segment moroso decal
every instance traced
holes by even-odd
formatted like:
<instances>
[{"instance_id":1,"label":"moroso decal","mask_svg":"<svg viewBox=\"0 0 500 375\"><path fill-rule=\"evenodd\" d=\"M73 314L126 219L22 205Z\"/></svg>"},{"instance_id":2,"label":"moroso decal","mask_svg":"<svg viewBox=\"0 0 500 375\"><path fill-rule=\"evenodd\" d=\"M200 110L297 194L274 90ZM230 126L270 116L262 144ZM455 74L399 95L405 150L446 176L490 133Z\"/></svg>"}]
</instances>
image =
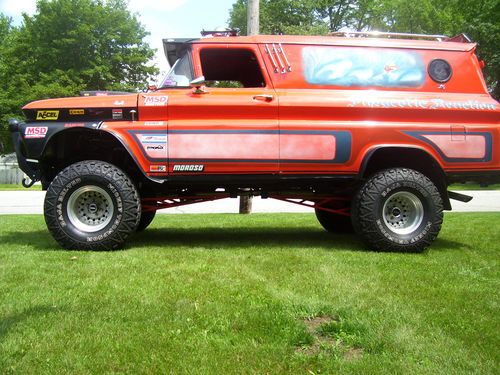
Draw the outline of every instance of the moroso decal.
<instances>
[{"instance_id":1,"label":"moroso decal","mask_svg":"<svg viewBox=\"0 0 500 375\"><path fill-rule=\"evenodd\" d=\"M59 111L57 110L44 110L42 111L37 111L37 115L36 119L39 120L57 120L59 116Z\"/></svg>"},{"instance_id":2,"label":"moroso decal","mask_svg":"<svg viewBox=\"0 0 500 375\"><path fill-rule=\"evenodd\" d=\"M426 131L403 131L403 133L420 140L428 144L439 153L443 160L450 163L465 162L490 162L492 159L492 135L488 132L467 132L462 140L455 140L451 138L452 132Z\"/></svg>"},{"instance_id":3,"label":"moroso decal","mask_svg":"<svg viewBox=\"0 0 500 375\"><path fill-rule=\"evenodd\" d=\"M173 166L173 172L203 172L205 167L204 165L185 165L177 164Z\"/></svg>"},{"instance_id":4,"label":"moroso decal","mask_svg":"<svg viewBox=\"0 0 500 375\"><path fill-rule=\"evenodd\" d=\"M168 101L168 96L144 96L144 106L163 106L167 105Z\"/></svg>"},{"instance_id":5,"label":"moroso decal","mask_svg":"<svg viewBox=\"0 0 500 375\"><path fill-rule=\"evenodd\" d=\"M85 114L85 110L83 109L70 109L69 111L69 115L83 115Z\"/></svg>"},{"instance_id":6,"label":"moroso decal","mask_svg":"<svg viewBox=\"0 0 500 375\"><path fill-rule=\"evenodd\" d=\"M27 127L25 130L25 138L45 138L46 135L48 131L48 127Z\"/></svg>"}]
</instances>

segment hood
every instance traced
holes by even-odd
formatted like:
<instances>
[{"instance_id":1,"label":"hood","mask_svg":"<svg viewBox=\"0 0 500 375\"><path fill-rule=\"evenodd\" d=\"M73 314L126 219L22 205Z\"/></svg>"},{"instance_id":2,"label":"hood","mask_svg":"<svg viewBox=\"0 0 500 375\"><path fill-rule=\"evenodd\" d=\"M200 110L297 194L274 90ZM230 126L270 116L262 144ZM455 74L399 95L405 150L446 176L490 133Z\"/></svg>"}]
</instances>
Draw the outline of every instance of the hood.
<instances>
[{"instance_id":1,"label":"hood","mask_svg":"<svg viewBox=\"0 0 500 375\"><path fill-rule=\"evenodd\" d=\"M101 96L78 97L42 100L31 102L22 108L25 115L28 121L57 121L80 122L109 121L123 121L132 120L133 112L130 111L135 111L135 118L137 118L137 106L138 94L129 94L125 95Z\"/></svg>"}]
</instances>

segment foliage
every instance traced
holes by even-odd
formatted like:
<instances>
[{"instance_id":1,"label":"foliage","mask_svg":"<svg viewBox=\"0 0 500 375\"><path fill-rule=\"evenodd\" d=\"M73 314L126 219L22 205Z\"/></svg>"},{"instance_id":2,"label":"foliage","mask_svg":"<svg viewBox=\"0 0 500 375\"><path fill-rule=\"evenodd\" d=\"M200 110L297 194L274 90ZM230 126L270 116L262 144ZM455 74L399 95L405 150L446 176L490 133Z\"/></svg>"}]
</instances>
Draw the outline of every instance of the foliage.
<instances>
[{"instance_id":1,"label":"foliage","mask_svg":"<svg viewBox=\"0 0 500 375\"><path fill-rule=\"evenodd\" d=\"M498 46L500 39L500 2L496 0L423 0L419 1L399 0L276 0L261 0L261 33L266 34L284 33L289 34L323 34L340 29L362 31L373 30L399 32L457 35L464 32L478 43L478 55L486 61L485 77L494 97L500 98L500 53ZM229 26L240 28L246 34L246 8L247 0L236 0L230 13Z\"/></svg>"},{"instance_id":2,"label":"foliage","mask_svg":"<svg viewBox=\"0 0 500 375\"><path fill-rule=\"evenodd\" d=\"M49 234L41 215L0 216L0 374L317 374L497 374L499 366L499 267L500 243L498 239L499 213L447 214L441 234L431 248L423 254L405 254L364 251L361 243L353 236L332 235L321 228L313 214L191 215L158 215L148 230L131 238L126 250L114 252L74 252L61 250Z\"/></svg>"},{"instance_id":3,"label":"foliage","mask_svg":"<svg viewBox=\"0 0 500 375\"><path fill-rule=\"evenodd\" d=\"M36 13L32 16L24 14L22 26L12 27L9 19L0 15L0 81L2 88L0 95L0 119L5 137L9 137L5 130L8 118L21 116L20 107L26 103L34 100L55 97L76 96L83 90L115 90L126 91L137 90L145 86L148 79L158 71L155 67L146 65L155 53L143 40L147 33L134 14L129 13L126 0L38 0ZM4 143L10 145L10 140L3 139Z\"/></svg>"}]
</instances>

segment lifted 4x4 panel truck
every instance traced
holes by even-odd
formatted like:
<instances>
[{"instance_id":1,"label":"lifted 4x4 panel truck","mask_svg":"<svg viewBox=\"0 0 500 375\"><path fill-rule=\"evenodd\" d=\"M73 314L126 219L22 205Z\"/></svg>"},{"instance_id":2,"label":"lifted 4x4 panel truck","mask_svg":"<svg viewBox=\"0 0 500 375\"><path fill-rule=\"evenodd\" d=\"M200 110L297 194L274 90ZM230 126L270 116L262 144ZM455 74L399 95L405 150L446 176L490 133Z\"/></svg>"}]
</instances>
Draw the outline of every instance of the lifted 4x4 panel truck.
<instances>
[{"instance_id":1,"label":"lifted 4x4 panel truck","mask_svg":"<svg viewBox=\"0 0 500 375\"><path fill-rule=\"evenodd\" d=\"M488 93L473 44L463 35L457 37L354 33L324 37L288 36L238 37L229 32L198 39L165 39L164 48L172 68L159 89L137 94L96 93L92 96L35 101L23 107L26 121L9 123L20 167L34 181L40 181L47 191L44 207L47 228L63 247L73 249L115 249L121 247L132 232L145 229L159 209L248 194L292 202L314 208L320 224L329 232L357 232L373 249L391 251L421 251L437 237L443 218L443 210L451 210L450 198L466 201L471 197L447 191L449 183L469 181L492 183L500 181L500 146L499 105Z\"/></svg>"}]
</instances>

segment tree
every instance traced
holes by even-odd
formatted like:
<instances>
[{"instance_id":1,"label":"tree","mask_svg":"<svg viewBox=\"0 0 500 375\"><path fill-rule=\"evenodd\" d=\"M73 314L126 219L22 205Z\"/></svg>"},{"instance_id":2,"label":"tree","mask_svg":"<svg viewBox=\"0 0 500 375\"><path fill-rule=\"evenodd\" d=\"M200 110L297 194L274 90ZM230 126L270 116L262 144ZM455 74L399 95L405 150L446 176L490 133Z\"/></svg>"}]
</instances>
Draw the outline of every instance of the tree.
<instances>
[{"instance_id":1,"label":"tree","mask_svg":"<svg viewBox=\"0 0 500 375\"><path fill-rule=\"evenodd\" d=\"M0 80L2 87L0 94L0 121L5 132L7 118L21 115L19 108L29 101L52 97L76 96L83 90L114 90L135 91L146 86L148 80L157 73L156 67L146 65L155 53L143 40L147 33L134 14L129 11L126 0L38 0L36 13L32 16L23 14L23 23L20 27L12 28L9 20L5 16L0 16Z\"/></svg>"},{"instance_id":2,"label":"tree","mask_svg":"<svg viewBox=\"0 0 500 375\"><path fill-rule=\"evenodd\" d=\"M465 33L478 43L477 55L486 61L485 78L494 97L500 98L500 52L497 47L500 40L500 2L496 0L424 0L418 1L398 0L261 0L261 33L273 34L281 32L288 34L311 34L322 35L342 28L357 31L375 30L396 32L455 35ZM246 0L238 0L233 4L229 21L230 26L239 28L246 34Z\"/></svg>"}]
</instances>

